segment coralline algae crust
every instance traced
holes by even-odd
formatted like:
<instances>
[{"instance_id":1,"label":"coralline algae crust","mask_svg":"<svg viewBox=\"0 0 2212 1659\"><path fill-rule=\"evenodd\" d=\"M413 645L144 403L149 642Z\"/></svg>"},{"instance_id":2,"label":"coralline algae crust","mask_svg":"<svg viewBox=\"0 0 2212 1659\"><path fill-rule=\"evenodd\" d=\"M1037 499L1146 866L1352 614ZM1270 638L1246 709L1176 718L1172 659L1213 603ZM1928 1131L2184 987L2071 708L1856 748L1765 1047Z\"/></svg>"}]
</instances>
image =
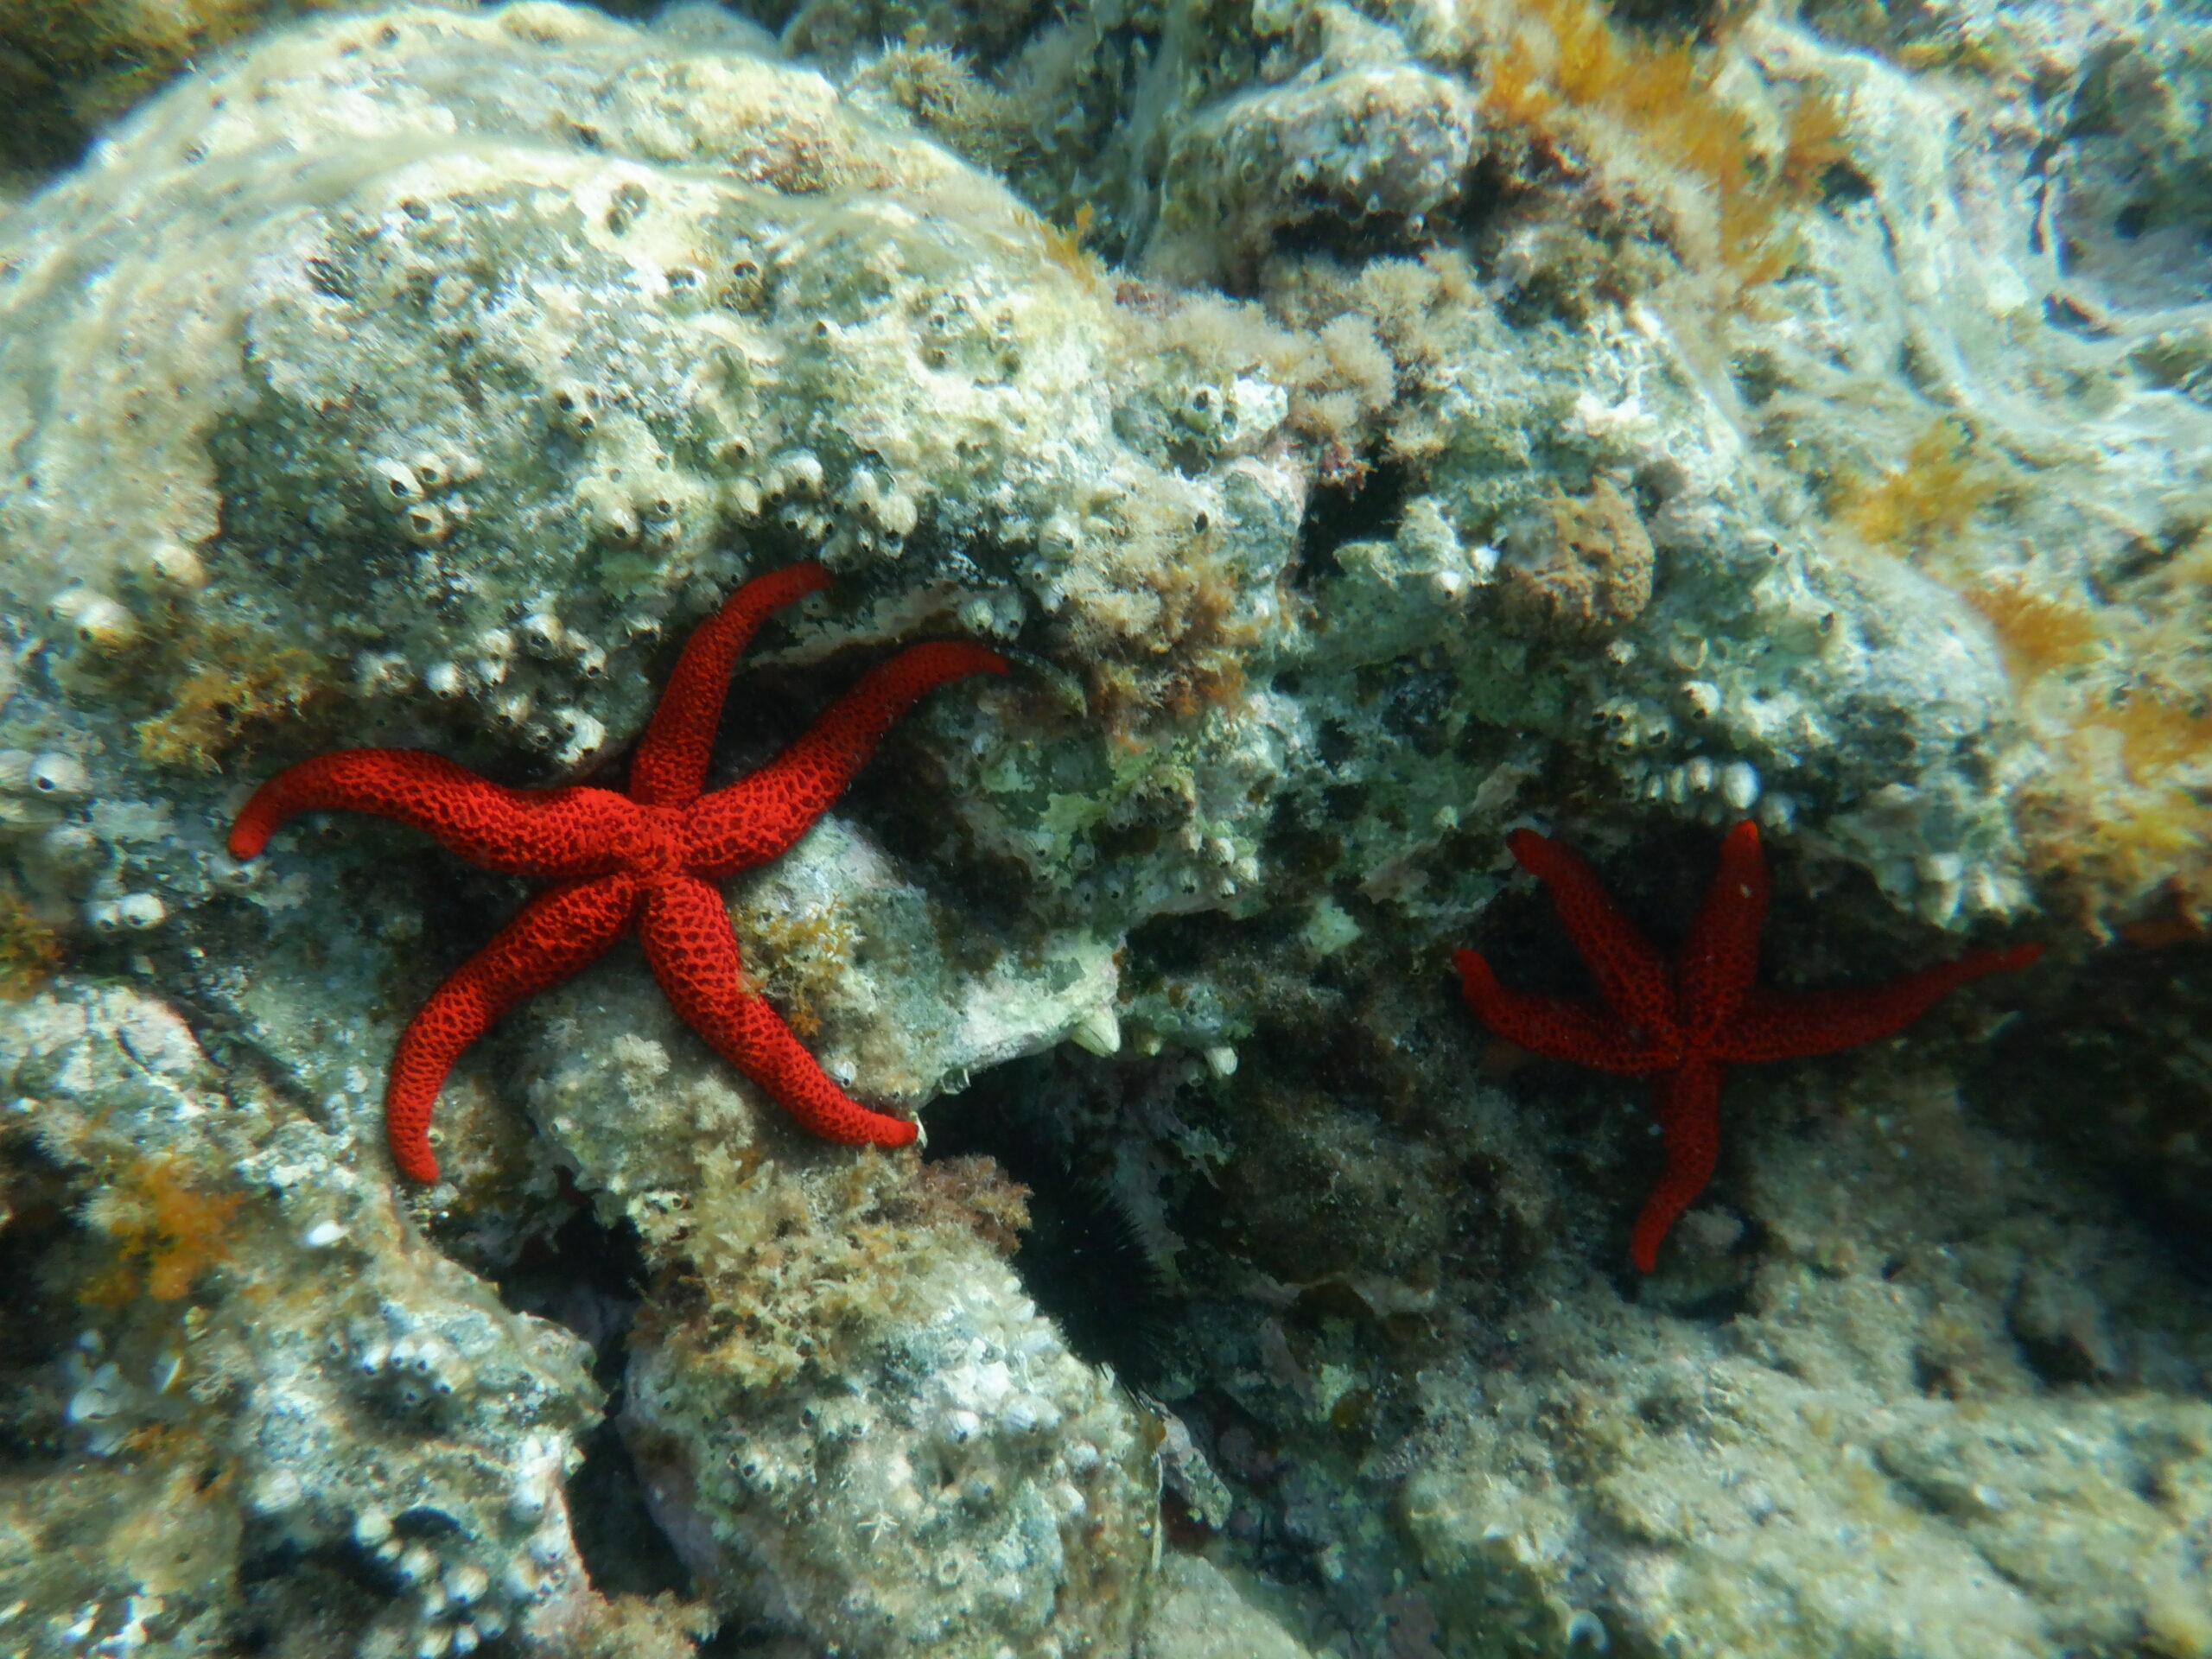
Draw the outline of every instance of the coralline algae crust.
<instances>
[{"instance_id":1,"label":"coralline algae crust","mask_svg":"<svg viewBox=\"0 0 2212 1659\"><path fill-rule=\"evenodd\" d=\"M695 6L640 29L577 7L404 7L272 32L178 81L0 223L0 819L5 1220L40 1271L10 1443L33 1450L0 1521L0 1638L70 1649L679 1654L719 1612L855 1656L1570 1653L1692 1641L1718 1653L2206 1654L2202 1320L2135 1231L2054 1164L1872 1056L1740 1095L1741 1153L1633 1301L1607 1273L1643 1122L1489 1075L1440 966L1503 889L1501 832L1538 814L1665 901L1675 854L1748 815L1777 848L1791 972L2028 915L2052 891L2093 927L2202 906L2203 344L2190 322L2201 57L2053 4L2033 99L1961 35L1947 79L1767 15L1720 20L1695 48L1565 0L1368 15L1326 0L1249 10L804 7L781 38ZM322 747L419 743L523 784L588 777L634 740L677 635L744 575L819 553L836 585L771 631L734 696L729 747L757 756L864 651L927 632L999 641L1016 675L937 701L788 858L728 895L758 982L855 1092L955 1128L976 1078L1108 1195L1179 1302L1159 1413L1071 1350L1007 1268L1023 1195L984 1163L886 1158L809 1142L694 1042L625 950L518 1016L457 1070L436 1124L447 1184L395 1197L377 1147L382 1071L407 1014L514 899L377 825L303 823L247 867L220 840L250 781ZM641 1253L620 1438L704 1610L593 1591L566 1494L603 1398L582 1340L506 1306L484 1277L584 1210ZM2200 1150L2181 1119L2052 1073L2002 1109L2108 1126L2186 1204ZM1181 1532L1224 1560L1160 1554L1162 1448ZM1993 1031L1975 1002L1914 1043Z\"/></svg>"}]
</instances>

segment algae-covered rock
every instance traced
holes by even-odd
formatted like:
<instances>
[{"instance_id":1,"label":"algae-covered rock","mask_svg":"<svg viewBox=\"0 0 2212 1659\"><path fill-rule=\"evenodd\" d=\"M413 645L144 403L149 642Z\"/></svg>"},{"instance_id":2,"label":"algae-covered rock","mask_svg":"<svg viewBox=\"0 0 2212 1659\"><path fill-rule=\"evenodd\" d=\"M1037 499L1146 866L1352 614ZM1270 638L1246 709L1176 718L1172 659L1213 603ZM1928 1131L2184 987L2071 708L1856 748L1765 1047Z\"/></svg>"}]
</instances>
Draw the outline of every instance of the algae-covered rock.
<instances>
[{"instance_id":1,"label":"algae-covered rock","mask_svg":"<svg viewBox=\"0 0 2212 1659\"><path fill-rule=\"evenodd\" d=\"M1443 1605L1494 1637L1467 1650L1560 1652L1663 1630L1713 1654L1829 1653L2010 1656L2085 1651L2206 1652L2212 1614L2194 1538L2212 1497L2212 1414L2195 1389L2208 1338L2191 1288L2134 1242L2117 1212L1967 1120L1940 1081L1893 1083L1878 1109L1836 1121L1807 1143L1761 1136L1759 1185L1775 1196L1778 1250L1752 1272L1740 1313L1723 1325L1700 1319L1741 1230L1716 1230L1635 1313L1532 1316L1511 1364L1468 1383L1470 1402L1402 1493L1403 1515Z\"/></svg>"},{"instance_id":2,"label":"algae-covered rock","mask_svg":"<svg viewBox=\"0 0 2212 1659\"><path fill-rule=\"evenodd\" d=\"M675 7L648 28L571 5L400 6L274 29L183 75L0 225L0 940L3 1236L22 1261L0 1559L1 1637L62 1649L680 1655L700 1636L892 1659L1224 1652L1420 1656L1594 1650L2000 1655L2207 1651L2202 1297L2132 1217L2045 1156L2055 1119L2201 1203L2193 970L2131 976L2124 1088L2083 1085L2074 963L1965 994L1884 1052L1732 1083L1718 1179L1649 1279L1619 1259L1649 1154L1625 1090L1486 1052L1443 973L1451 946L1478 941L1534 988L1573 983L1502 837L1532 816L1583 846L1640 922L1686 922L1720 823L1754 817L1775 852L1771 983L1878 978L1955 948L1944 931L2076 916L2186 950L2203 890L2202 397L2195 37L2108 41L2057 4L2033 76L1961 45L1940 78L1870 22L1888 61L1763 11L1629 24L1576 1L1366 11L1326 0L1248 8ZM845 1087L923 1119L937 1157L818 1144L696 1042L627 946L513 1016L459 1065L439 1105L440 1186L394 1189L378 1107L398 1028L522 894L380 824L304 819L246 866L222 849L230 814L278 766L342 745L422 745L518 785L616 778L686 629L747 575L819 556L833 588L774 621L735 686L716 782L764 760L867 658L929 632L997 641L1014 672L937 696L788 856L728 893L753 978ZM1063 1300L1098 1259L1117 1263L1096 1351ZM1997 1042L2023 1079L1973 1065L2016 996L2037 1013Z\"/></svg>"},{"instance_id":3,"label":"algae-covered rock","mask_svg":"<svg viewBox=\"0 0 2212 1659\"><path fill-rule=\"evenodd\" d=\"M509 1311L486 1286L427 1244L383 1181L363 1175L351 1131L245 1075L222 1076L174 1007L135 988L68 981L0 1011L0 1065L8 1077L14 1232L46 1246L41 1330L10 1351L10 1441L43 1453L10 1473L1 1561L16 1630L32 1633L33 1651L124 1650L151 1640L180 1652L218 1650L253 1633L296 1650L397 1656L517 1633L538 1641L600 1617L569 1530L563 1485L601 1403L583 1344L562 1328ZM281 1566L295 1557L327 1562L299 1578Z\"/></svg>"}]
</instances>

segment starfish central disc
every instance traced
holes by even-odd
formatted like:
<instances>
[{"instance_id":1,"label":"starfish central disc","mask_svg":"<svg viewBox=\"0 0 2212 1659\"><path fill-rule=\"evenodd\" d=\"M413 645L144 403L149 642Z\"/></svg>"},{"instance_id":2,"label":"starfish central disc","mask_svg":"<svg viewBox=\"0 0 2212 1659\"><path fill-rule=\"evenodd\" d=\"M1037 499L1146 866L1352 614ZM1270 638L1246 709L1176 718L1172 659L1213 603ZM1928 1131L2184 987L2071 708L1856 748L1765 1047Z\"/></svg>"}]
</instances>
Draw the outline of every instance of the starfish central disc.
<instances>
[{"instance_id":1,"label":"starfish central disc","mask_svg":"<svg viewBox=\"0 0 2212 1659\"><path fill-rule=\"evenodd\" d=\"M302 762L264 782L234 821L229 849L240 860L258 856L276 829L301 811L337 809L373 813L428 832L449 850L483 868L555 880L439 987L402 1032L385 1090L387 1135L395 1162L404 1175L426 1184L439 1178L428 1134L434 1104L454 1059L514 1005L586 967L634 925L652 970L685 1022L812 1133L839 1142L899 1147L917 1138L916 1123L865 1108L830 1079L767 1002L747 988L737 942L715 882L784 853L840 795L891 726L929 690L976 672L1004 673L1005 658L969 642L935 642L910 647L870 671L772 762L723 789L702 792L734 662L769 613L828 585L822 566L804 562L749 581L689 638L632 760L627 794L590 787L524 790L504 788L438 756L411 750L347 749Z\"/></svg>"}]
</instances>

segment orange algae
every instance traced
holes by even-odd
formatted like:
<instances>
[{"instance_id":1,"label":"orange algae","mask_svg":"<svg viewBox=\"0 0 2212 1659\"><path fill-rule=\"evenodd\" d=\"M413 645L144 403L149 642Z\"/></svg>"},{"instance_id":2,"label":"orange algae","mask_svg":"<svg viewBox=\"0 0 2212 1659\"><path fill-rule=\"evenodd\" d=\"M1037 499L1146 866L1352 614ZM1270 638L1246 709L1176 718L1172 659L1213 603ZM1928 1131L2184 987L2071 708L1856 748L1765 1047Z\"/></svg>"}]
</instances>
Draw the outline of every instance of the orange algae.
<instances>
[{"instance_id":1,"label":"orange algae","mask_svg":"<svg viewBox=\"0 0 2212 1659\"><path fill-rule=\"evenodd\" d=\"M1830 167L1846 157L1844 111L1823 92L1805 92L1794 103L1778 155L1763 146L1750 118L1716 96L1717 60L1687 42L1650 47L1616 29L1588 0L1517 0L1512 13L1521 28L1491 61L1484 107L1501 122L1556 143L1561 117L1578 112L1605 118L1645 154L1693 181L1713 199L1718 261L1749 285L1779 276L1789 254L1773 235L1787 213L1817 198Z\"/></svg>"},{"instance_id":2,"label":"orange algae","mask_svg":"<svg viewBox=\"0 0 2212 1659\"><path fill-rule=\"evenodd\" d=\"M96 1198L94 1219L113 1240L118 1259L108 1272L92 1281L82 1294L86 1302L114 1308L129 1303L143 1292L158 1301L173 1301L188 1294L204 1271L229 1259L232 1249L232 1221L244 1200L243 1193L214 1193L194 1184L180 1160L165 1156L137 1167L121 1185Z\"/></svg>"},{"instance_id":3,"label":"orange algae","mask_svg":"<svg viewBox=\"0 0 2212 1659\"><path fill-rule=\"evenodd\" d=\"M2095 656L2100 631L2084 609L2031 592L2015 582L1988 582L1966 590L1963 596L1990 625L2013 680L2024 684L2056 670L2088 662Z\"/></svg>"},{"instance_id":4,"label":"orange algae","mask_svg":"<svg viewBox=\"0 0 2212 1659\"><path fill-rule=\"evenodd\" d=\"M266 730L290 721L334 695L323 663L308 652L289 647L257 654L249 641L238 639L203 639L199 664L177 685L171 705L165 712L139 722L136 729L141 757L155 766L213 772L230 756Z\"/></svg>"},{"instance_id":5,"label":"orange algae","mask_svg":"<svg viewBox=\"0 0 2212 1659\"><path fill-rule=\"evenodd\" d=\"M2146 694L2110 700L2089 719L2089 725L2106 727L2120 734L2122 757L2132 777L2136 782L2148 782L2183 764L2212 761L2212 713L2183 709L2158 696Z\"/></svg>"},{"instance_id":6,"label":"orange algae","mask_svg":"<svg viewBox=\"0 0 2212 1659\"><path fill-rule=\"evenodd\" d=\"M66 953L62 934L39 918L11 882L0 887L0 1000L19 1001L35 993L60 964Z\"/></svg>"},{"instance_id":7,"label":"orange algae","mask_svg":"<svg viewBox=\"0 0 2212 1659\"><path fill-rule=\"evenodd\" d=\"M2001 486L1997 473L1977 453L1974 434L1956 417L1946 416L1933 423L1913 441L1901 466L1871 481L1853 476L1840 477L1831 487L1830 514L1875 545L1915 556L1925 554L1964 535L1978 510L1998 493Z\"/></svg>"}]
</instances>

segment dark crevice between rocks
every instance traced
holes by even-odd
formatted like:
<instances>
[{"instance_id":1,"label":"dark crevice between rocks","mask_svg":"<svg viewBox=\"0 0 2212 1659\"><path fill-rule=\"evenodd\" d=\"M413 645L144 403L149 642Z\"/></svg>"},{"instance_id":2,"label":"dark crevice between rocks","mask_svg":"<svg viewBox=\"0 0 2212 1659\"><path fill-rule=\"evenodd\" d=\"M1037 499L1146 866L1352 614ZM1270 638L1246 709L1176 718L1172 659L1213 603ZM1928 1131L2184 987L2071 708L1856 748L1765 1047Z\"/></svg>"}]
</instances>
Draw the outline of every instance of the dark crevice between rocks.
<instances>
[{"instance_id":1,"label":"dark crevice between rocks","mask_svg":"<svg viewBox=\"0 0 2212 1659\"><path fill-rule=\"evenodd\" d=\"M593 1347L593 1376L608 1394L604 1418L582 1441L584 1461L567 1484L572 1533L593 1586L601 1595L651 1597L669 1591L689 1599L695 1593L690 1575L650 1513L633 1461L616 1427L625 1403L627 1336L649 1274L636 1231L626 1224L610 1229L583 1206L555 1232L528 1243L497 1283L502 1298L512 1308L563 1325Z\"/></svg>"},{"instance_id":2,"label":"dark crevice between rocks","mask_svg":"<svg viewBox=\"0 0 2212 1659\"><path fill-rule=\"evenodd\" d=\"M987 1073L950 1107L931 1113L930 1160L987 1154L1029 1192L1030 1224L1011 1263L1028 1293L1057 1325L1071 1351L1088 1363L1108 1365L1124 1381L1141 1388L1158 1376L1179 1311L1160 1263L1154 1259L1135 1217L1101 1174L1084 1167L1078 1149L1055 1143L1037 1108L1038 1097L1058 1085L1046 1076L1048 1060L1011 1063Z\"/></svg>"},{"instance_id":3,"label":"dark crevice between rocks","mask_svg":"<svg viewBox=\"0 0 2212 1659\"><path fill-rule=\"evenodd\" d=\"M61 1277L51 1271L56 1255L81 1237L81 1230L71 1215L71 1195L59 1170L28 1147L26 1135L0 1151L0 1201L8 1219L0 1229L0 1469L50 1465L68 1454L63 1437L60 1372L55 1364L73 1322L71 1308L51 1290Z\"/></svg>"},{"instance_id":4,"label":"dark crevice between rocks","mask_svg":"<svg viewBox=\"0 0 2212 1659\"><path fill-rule=\"evenodd\" d=\"M1293 584L1303 588L1340 574L1336 550L1352 541L1389 541L1395 536L1410 483L1407 469L1399 463L1386 461L1345 469L1341 483L1321 483L1313 490L1300 530L1292 574Z\"/></svg>"},{"instance_id":5,"label":"dark crevice between rocks","mask_svg":"<svg viewBox=\"0 0 2212 1659\"><path fill-rule=\"evenodd\" d=\"M1965 1052L1961 1092L1978 1117L2040 1148L2059 1166L2078 1173L2145 1230L2172 1269L2199 1285L2212 1284L2212 1192L2203 1147L2212 1140L2212 1089L2196 1057L2204 1008L2212 998L2212 946L2193 937L2178 943L2120 943L2067 975L2039 969L2042 982L2005 976L1989 982L1985 1002L2021 1011ZM2061 1357L2055 1371L2064 1381L2069 1361Z\"/></svg>"}]
</instances>

